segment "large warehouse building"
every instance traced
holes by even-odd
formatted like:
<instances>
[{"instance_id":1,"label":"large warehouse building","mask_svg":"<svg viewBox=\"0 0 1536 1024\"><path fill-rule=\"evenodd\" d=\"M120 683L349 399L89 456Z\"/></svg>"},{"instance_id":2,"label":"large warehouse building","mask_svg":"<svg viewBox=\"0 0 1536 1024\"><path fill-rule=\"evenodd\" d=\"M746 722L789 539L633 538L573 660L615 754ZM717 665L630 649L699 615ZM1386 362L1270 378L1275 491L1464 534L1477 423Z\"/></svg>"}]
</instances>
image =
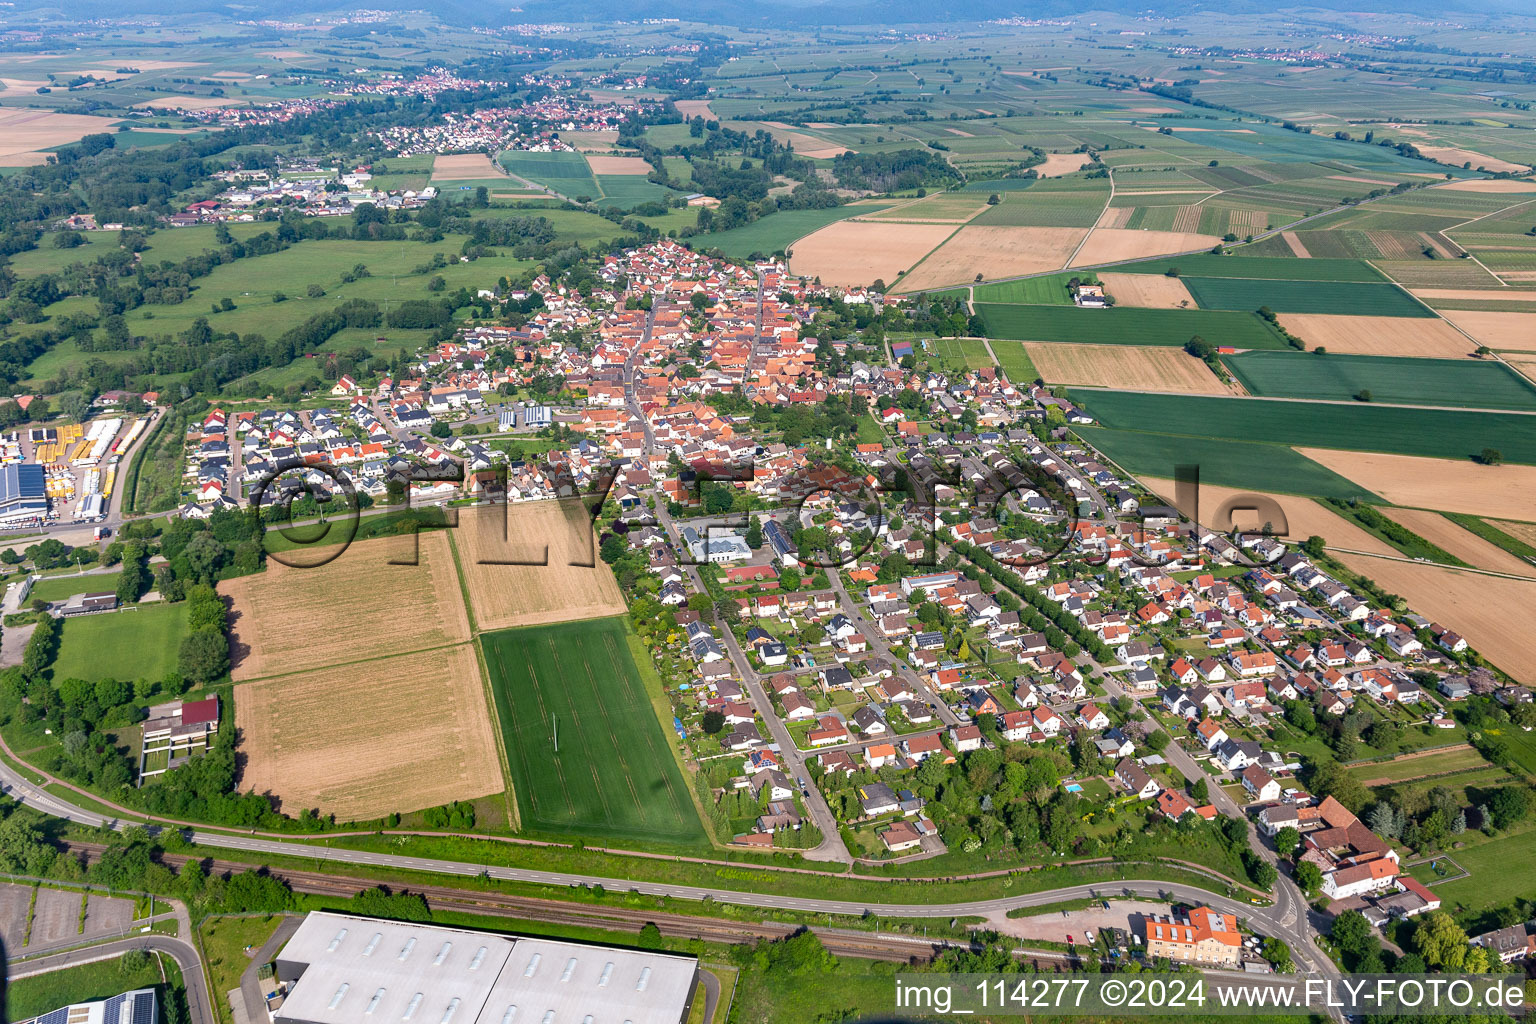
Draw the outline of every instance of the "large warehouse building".
<instances>
[{"instance_id":1,"label":"large warehouse building","mask_svg":"<svg viewBox=\"0 0 1536 1024\"><path fill-rule=\"evenodd\" d=\"M304 921L276 958L272 1020L292 1024L336 1024L375 1021L414 1024L677 1024L686 1018L695 985L697 961L692 957L626 950L314 911Z\"/></svg>"},{"instance_id":2,"label":"large warehouse building","mask_svg":"<svg viewBox=\"0 0 1536 1024\"><path fill-rule=\"evenodd\" d=\"M48 512L44 468L37 464L14 464L0 465L0 525L20 525L43 520Z\"/></svg>"}]
</instances>

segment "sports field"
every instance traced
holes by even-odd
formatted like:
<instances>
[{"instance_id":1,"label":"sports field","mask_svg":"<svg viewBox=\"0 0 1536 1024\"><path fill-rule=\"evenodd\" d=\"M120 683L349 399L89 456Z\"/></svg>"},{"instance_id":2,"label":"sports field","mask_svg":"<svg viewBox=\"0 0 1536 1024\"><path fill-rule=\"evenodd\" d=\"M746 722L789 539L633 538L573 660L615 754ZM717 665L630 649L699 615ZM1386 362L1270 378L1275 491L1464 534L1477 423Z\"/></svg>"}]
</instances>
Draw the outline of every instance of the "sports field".
<instances>
[{"instance_id":1,"label":"sports field","mask_svg":"<svg viewBox=\"0 0 1536 1024\"><path fill-rule=\"evenodd\" d=\"M1536 463L1536 416L1504 412L1472 412L1359 404L1330 404L1259 399L1145 394L1122 391L1072 391L1072 395L1107 427L1129 430L1155 429L1166 433L1235 441L1266 442L1468 460L1489 446L1497 448L1508 462Z\"/></svg>"},{"instance_id":2,"label":"sports field","mask_svg":"<svg viewBox=\"0 0 1536 1024\"><path fill-rule=\"evenodd\" d=\"M481 640L522 828L566 835L622 836L660 841L694 843L704 839L701 823L645 684L628 645L624 618L612 618L484 634Z\"/></svg>"},{"instance_id":3,"label":"sports field","mask_svg":"<svg viewBox=\"0 0 1536 1024\"><path fill-rule=\"evenodd\" d=\"M125 680L147 679L158 681L176 669L180 644L186 628L187 607L185 603L153 603L126 607L116 612L81 616L63 621L59 650L53 666L53 679L80 678L94 681L101 678Z\"/></svg>"},{"instance_id":4,"label":"sports field","mask_svg":"<svg viewBox=\"0 0 1536 1024\"><path fill-rule=\"evenodd\" d=\"M976 309L991 336L1033 341L1066 341L1079 343L1182 346L1197 334L1213 344L1243 348L1276 349L1286 347L1284 341L1257 315L1246 312L1132 308L1084 309L1073 306L1042 306L977 302Z\"/></svg>"},{"instance_id":5,"label":"sports field","mask_svg":"<svg viewBox=\"0 0 1536 1024\"><path fill-rule=\"evenodd\" d=\"M1183 276L1181 280L1202 309L1233 310L1254 310L1265 307L1279 313L1391 316L1430 318L1435 314L1395 285L1384 283L1259 280L1230 277L1199 277Z\"/></svg>"},{"instance_id":6,"label":"sports field","mask_svg":"<svg viewBox=\"0 0 1536 1024\"><path fill-rule=\"evenodd\" d=\"M1250 393L1256 396L1346 401L1367 390L1375 402L1491 409L1536 410L1536 387L1502 364L1480 361L1276 352L1248 352L1225 357L1223 361Z\"/></svg>"}]
</instances>

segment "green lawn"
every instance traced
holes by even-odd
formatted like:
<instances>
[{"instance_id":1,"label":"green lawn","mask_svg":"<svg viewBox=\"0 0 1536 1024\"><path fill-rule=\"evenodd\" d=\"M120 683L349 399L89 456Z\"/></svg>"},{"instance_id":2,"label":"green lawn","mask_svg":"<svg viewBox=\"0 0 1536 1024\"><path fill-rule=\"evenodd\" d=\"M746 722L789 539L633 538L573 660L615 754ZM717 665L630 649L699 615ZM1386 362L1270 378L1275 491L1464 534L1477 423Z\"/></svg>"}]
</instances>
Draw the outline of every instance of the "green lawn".
<instances>
[{"instance_id":1,"label":"green lawn","mask_svg":"<svg viewBox=\"0 0 1536 1024\"><path fill-rule=\"evenodd\" d=\"M1277 313L1294 313L1387 316L1429 318L1435 314L1395 285L1384 283L1266 280L1225 277L1185 277L1180 278L1202 309L1231 310L1255 310L1265 306Z\"/></svg>"},{"instance_id":2,"label":"green lawn","mask_svg":"<svg viewBox=\"0 0 1536 1024\"><path fill-rule=\"evenodd\" d=\"M672 736L663 729L627 642L625 619L613 618L487 633L481 641L524 829L578 836L636 838L692 845L703 840L702 824L670 748Z\"/></svg>"},{"instance_id":3,"label":"green lawn","mask_svg":"<svg viewBox=\"0 0 1536 1024\"><path fill-rule=\"evenodd\" d=\"M115 592L119 574L115 573L46 577L38 581L29 592L28 601L39 599L47 601L62 601L75 594L91 592Z\"/></svg>"},{"instance_id":4,"label":"green lawn","mask_svg":"<svg viewBox=\"0 0 1536 1024\"><path fill-rule=\"evenodd\" d=\"M135 970L124 970L120 958L99 961L18 979L9 984L5 1002L8 1020L27 1019L73 1003L99 1000L134 989L161 986L160 970L152 956L145 967Z\"/></svg>"},{"instance_id":5,"label":"green lawn","mask_svg":"<svg viewBox=\"0 0 1536 1024\"><path fill-rule=\"evenodd\" d=\"M1412 870L1413 876L1429 885L1441 896L1447 910L1475 911L1505 904L1517 898L1528 898L1536 888L1536 861L1530 857L1532 835L1527 833L1508 835L1462 849L1449 852L1451 857L1470 873L1469 877L1451 882L1438 882L1427 864Z\"/></svg>"},{"instance_id":6,"label":"green lawn","mask_svg":"<svg viewBox=\"0 0 1536 1024\"><path fill-rule=\"evenodd\" d=\"M1363 391L1369 391L1373 401L1415 405L1453 406L1486 409L1536 410L1536 387L1503 364L1470 360L1428 359L1375 356L1256 351L1223 357L1223 361L1251 394L1268 397L1350 400Z\"/></svg>"},{"instance_id":7,"label":"green lawn","mask_svg":"<svg viewBox=\"0 0 1536 1024\"><path fill-rule=\"evenodd\" d=\"M64 621L58 654L53 665L53 679L78 678L93 680L103 678L160 680L176 669L179 646L186 629L186 604L182 602L128 606L117 612L86 615Z\"/></svg>"},{"instance_id":8,"label":"green lawn","mask_svg":"<svg viewBox=\"0 0 1536 1024\"><path fill-rule=\"evenodd\" d=\"M1352 482L1283 445L1257 443L1081 426L1077 431L1090 444L1132 474L1172 478L1176 465L1198 465L1202 482L1251 490L1322 496L1376 498Z\"/></svg>"},{"instance_id":9,"label":"green lawn","mask_svg":"<svg viewBox=\"0 0 1536 1024\"><path fill-rule=\"evenodd\" d=\"M1363 404L1339 405L1257 399L1222 398L1073 389L1072 393L1105 427L1213 438L1460 459L1474 457L1487 446L1496 447L1509 462L1536 464L1536 416L1496 412L1471 412L1393 407Z\"/></svg>"},{"instance_id":10,"label":"green lawn","mask_svg":"<svg viewBox=\"0 0 1536 1024\"><path fill-rule=\"evenodd\" d=\"M766 255L783 250L796 240L823 227L849 217L874 213L891 205L887 203L782 211L771 214L746 225L728 230L703 233L688 240L688 244L697 251L718 250L729 258L745 258L757 253Z\"/></svg>"}]
</instances>

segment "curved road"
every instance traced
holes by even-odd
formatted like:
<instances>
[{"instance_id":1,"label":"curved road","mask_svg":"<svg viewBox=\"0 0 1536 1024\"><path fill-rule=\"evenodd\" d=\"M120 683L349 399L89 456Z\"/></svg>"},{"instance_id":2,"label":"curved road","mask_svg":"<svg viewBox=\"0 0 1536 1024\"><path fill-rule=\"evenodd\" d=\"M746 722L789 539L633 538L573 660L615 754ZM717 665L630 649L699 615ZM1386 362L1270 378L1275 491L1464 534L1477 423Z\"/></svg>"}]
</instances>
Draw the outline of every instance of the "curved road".
<instances>
[{"instance_id":1,"label":"curved road","mask_svg":"<svg viewBox=\"0 0 1536 1024\"><path fill-rule=\"evenodd\" d=\"M1298 964L1327 972L1332 965L1314 947L1306 919L1285 897L1277 907L1263 908L1186 884L1153 880L1126 880L1080 885L998 898L963 902L906 904L811 898L548 871L328 847L315 847L299 843L189 830L201 846L398 870L471 877L478 876L551 886L601 885L606 889L763 908L853 916L872 915L911 918L949 918L959 916L980 916L1069 899L1121 892L1207 904L1227 913L1242 916L1267 935L1279 936L1290 945ZM9 767L0 762L0 778L8 795L42 812L90 826L132 827L139 823L116 821L68 804L18 778Z\"/></svg>"},{"instance_id":2,"label":"curved road","mask_svg":"<svg viewBox=\"0 0 1536 1024\"><path fill-rule=\"evenodd\" d=\"M193 946L179 938L163 935L149 934L46 956L19 963L13 961L7 965L8 981L28 976L117 957L132 950L154 950L171 956L180 967L185 985L188 1007L193 1024L212 1024L216 1021L200 959Z\"/></svg>"}]
</instances>

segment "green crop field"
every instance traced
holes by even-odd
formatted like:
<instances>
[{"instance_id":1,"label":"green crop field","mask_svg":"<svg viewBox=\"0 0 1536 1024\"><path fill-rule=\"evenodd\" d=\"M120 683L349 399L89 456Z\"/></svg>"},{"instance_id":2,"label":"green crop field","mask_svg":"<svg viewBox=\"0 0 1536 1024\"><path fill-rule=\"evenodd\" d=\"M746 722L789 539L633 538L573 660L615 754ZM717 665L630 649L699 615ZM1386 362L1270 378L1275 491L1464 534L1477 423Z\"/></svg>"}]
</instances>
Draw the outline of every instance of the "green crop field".
<instances>
[{"instance_id":1,"label":"green crop field","mask_svg":"<svg viewBox=\"0 0 1536 1024\"><path fill-rule=\"evenodd\" d=\"M989 336L1023 340L1161 346L1181 346L1198 334L1213 344L1248 349L1279 349L1287 346L1277 333L1257 315L1243 312L1119 307L1104 309L1084 309L1073 306L1022 305L977 302L975 308L986 324Z\"/></svg>"},{"instance_id":2,"label":"green crop field","mask_svg":"<svg viewBox=\"0 0 1536 1024\"><path fill-rule=\"evenodd\" d=\"M1267 397L1348 400L1367 390L1375 402L1488 409L1536 410L1536 387L1503 364L1477 361L1327 354L1319 355L1296 352L1249 352L1222 358L1226 365L1252 395Z\"/></svg>"},{"instance_id":3,"label":"green crop field","mask_svg":"<svg viewBox=\"0 0 1536 1024\"><path fill-rule=\"evenodd\" d=\"M1368 283L1210 278L1184 276L1183 282L1202 309L1229 310L1254 310L1265 306L1278 313L1299 313L1415 317L1434 317L1433 312L1394 285L1386 283Z\"/></svg>"},{"instance_id":4,"label":"green crop field","mask_svg":"<svg viewBox=\"0 0 1536 1024\"><path fill-rule=\"evenodd\" d=\"M1378 283L1385 279L1374 267L1362 260L1348 259L1299 259L1292 257L1259 255L1262 244L1235 248L1233 257L1205 254L1157 259L1114 268L1116 273L1164 273L1172 267L1181 274L1209 278L1235 277L1251 279L1362 282Z\"/></svg>"},{"instance_id":5,"label":"green crop field","mask_svg":"<svg viewBox=\"0 0 1536 1024\"><path fill-rule=\"evenodd\" d=\"M997 357L997 365L1006 374L1009 381L1020 388L1038 379L1039 374L1022 343L1004 340L993 340L991 345Z\"/></svg>"},{"instance_id":6,"label":"green crop field","mask_svg":"<svg viewBox=\"0 0 1536 1024\"><path fill-rule=\"evenodd\" d=\"M481 640L523 828L562 835L633 838L691 844L703 840L703 829L688 789L670 749L671 737L663 729L627 642L625 620L617 617L489 633Z\"/></svg>"},{"instance_id":7,"label":"green crop field","mask_svg":"<svg viewBox=\"0 0 1536 1024\"><path fill-rule=\"evenodd\" d=\"M828 225L853 216L866 215L884 209L891 203L783 211L764 216L749 224L723 231L704 233L690 238L689 243L696 251L706 252L717 249L729 258L746 258L755 253L766 255L783 250L797 239Z\"/></svg>"},{"instance_id":8,"label":"green crop field","mask_svg":"<svg viewBox=\"0 0 1536 1024\"><path fill-rule=\"evenodd\" d=\"M53 679L80 678L94 681L101 678L159 680L176 670L179 647L186 630L187 606L184 602L131 605L115 612L79 616L64 621L58 653L53 665ZM110 652L110 656L103 659L103 652Z\"/></svg>"},{"instance_id":9,"label":"green crop field","mask_svg":"<svg viewBox=\"0 0 1536 1024\"><path fill-rule=\"evenodd\" d=\"M1057 305L1072 306L1072 298L1066 283L1073 277L1091 278L1091 274L1081 275L1065 273L979 285L974 290L975 300L981 302Z\"/></svg>"},{"instance_id":10,"label":"green crop field","mask_svg":"<svg viewBox=\"0 0 1536 1024\"><path fill-rule=\"evenodd\" d=\"M563 195L576 199L586 195L589 199L599 198L601 193L585 159L581 154L569 152L503 152L498 159L509 173L552 188ZM516 183L509 181L503 184L509 187Z\"/></svg>"},{"instance_id":11,"label":"green crop field","mask_svg":"<svg viewBox=\"0 0 1536 1024\"><path fill-rule=\"evenodd\" d=\"M1128 472L1142 476L1173 477L1176 465L1198 465L1202 482L1247 490L1345 498L1376 498L1368 491L1286 446L1093 427L1079 427L1078 432L1090 444Z\"/></svg>"},{"instance_id":12,"label":"green crop field","mask_svg":"<svg viewBox=\"0 0 1536 1024\"><path fill-rule=\"evenodd\" d=\"M1471 412L1359 404L1340 404L1072 389L1071 394L1105 427L1236 441L1261 442L1458 459L1475 458L1485 447L1497 448L1509 462L1536 463L1536 416L1505 412Z\"/></svg>"},{"instance_id":13,"label":"green crop field","mask_svg":"<svg viewBox=\"0 0 1536 1024\"><path fill-rule=\"evenodd\" d=\"M598 205L605 207L611 206L626 210L647 202L659 202L664 203L681 194L638 175L599 175L596 179L603 196Z\"/></svg>"}]
</instances>

